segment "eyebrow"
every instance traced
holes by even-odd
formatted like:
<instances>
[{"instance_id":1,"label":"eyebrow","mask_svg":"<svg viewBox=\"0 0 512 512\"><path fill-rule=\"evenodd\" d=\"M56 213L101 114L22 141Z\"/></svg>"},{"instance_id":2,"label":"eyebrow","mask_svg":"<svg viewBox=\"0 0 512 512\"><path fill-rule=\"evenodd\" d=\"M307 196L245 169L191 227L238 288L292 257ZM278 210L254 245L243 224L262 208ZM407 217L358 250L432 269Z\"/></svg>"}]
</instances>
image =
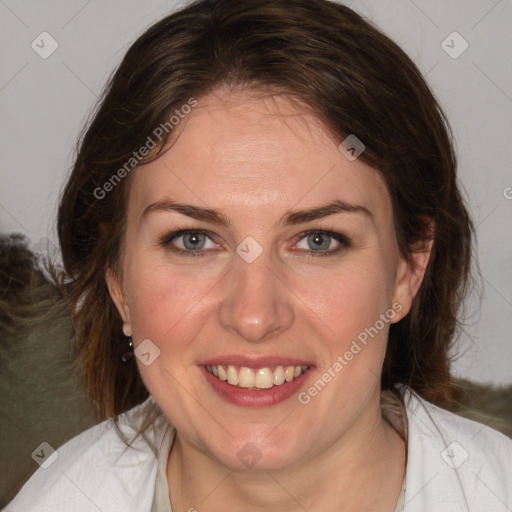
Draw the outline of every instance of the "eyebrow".
<instances>
[{"instance_id":1,"label":"eyebrow","mask_svg":"<svg viewBox=\"0 0 512 512\"><path fill-rule=\"evenodd\" d=\"M327 204L307 209L292 211L285 213L276 226L285 226L296 225L317 220L333 215L341 213L361 213L368 217L374 222L373 214L364 206L352 204L339 200L334 200ZM141 215L140 220L152 213L166 211L175 211L184 215L200 221L204 221L217 225L227 227L231 227L231 222L228 216L218 210L180 203L170 200L163 200L151 204L146 207Z\"/></svg>"}]
</instances>

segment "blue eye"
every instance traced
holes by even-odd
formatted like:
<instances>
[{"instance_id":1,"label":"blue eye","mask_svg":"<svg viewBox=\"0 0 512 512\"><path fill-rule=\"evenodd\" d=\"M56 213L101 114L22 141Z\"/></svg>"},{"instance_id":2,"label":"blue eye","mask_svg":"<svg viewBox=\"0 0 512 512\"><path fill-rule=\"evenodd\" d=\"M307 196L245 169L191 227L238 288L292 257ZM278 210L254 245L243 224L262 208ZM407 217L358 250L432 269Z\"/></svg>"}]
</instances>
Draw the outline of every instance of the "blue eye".
<instances>
[{"instance_id":1,"label":"blue eye","mask_svg":"<svg viewBox=\"0 0 512 512\"><path fill-rule=\"evenodd\" d=\"M220 246L213 241L210 232L202 230L187 229L185 230L175 231L161 237L160 244L166 249L183 256L205 256L209 251L201 249L214 249ZM305 240L308 245L306 248L299 248L299 252L303 252L308 256L330 256L338 253L351 245L349 238L342 234L330 231L320 230L310 230L297 235L298 241ZM333 249L331 247L332 240L335 240L340 245ZM176 246L176 241L181 239L180 246ZM209 248L206 243L209 239L211 244Z\"/></svg>"},{"instance_id":2,"label":"blue eye","mask_svg":"<svg viewBox=\"0 0 512 512\"><path fill-rule=\"evenodd\" d=\"M346 236L336 232L321 230L316 230L314 231L309 231L305 233L301 233L302 238L299 240L305 240L308 245L311 249L306 248L305 250L309 252L311 256L328 256L339 252L343 249L350 246L350 241ZM331 243L333 239L340 245L337 248L331 249Z\"/></svg>"},{"instance_id":3,"label":"blue eye","mask_svg":"<svg viewBox=\"0 0 512 512\"><path fill-rule=\"evenodd\" d=\"M207 249L213 247L205 247L206 239L211 239L206 231L198 230L182 230L180 231L173 232L163 237L161 241L163 246L175 252L182 253L187 256L194 256L199 255L200 250L205 248ZM182 238L182 248L173 246L171 243ZM214 246L218 245L212 242Z\"/></svg>"}]
</instances>

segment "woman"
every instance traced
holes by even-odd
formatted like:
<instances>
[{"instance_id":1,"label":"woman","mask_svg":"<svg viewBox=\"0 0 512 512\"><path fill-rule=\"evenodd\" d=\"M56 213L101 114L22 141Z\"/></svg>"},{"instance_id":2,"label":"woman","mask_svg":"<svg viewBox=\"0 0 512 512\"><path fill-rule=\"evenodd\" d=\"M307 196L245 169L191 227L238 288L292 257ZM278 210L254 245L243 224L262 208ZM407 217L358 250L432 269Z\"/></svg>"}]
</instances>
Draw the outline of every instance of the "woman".
<instances>
[{"instance_id":1,"label":"woman","mask_svg":"<svg viewBox=\"0 0 512 512\"><path fill-rule=\"evenodd\" d=\"M347 7L323 0L202 0L172 14L149 29L131 47L111 81L83 139L60 203L58 229L66 275L63 280L73 313L86 381L101 418L111 418L63 445L45 469L38 470L7 509L13 511L79 510L190 511L246 510L471 511L506 510L512 506L512 441L497 432L442 410L454 398L448 356L470 272L473 227L458 187L450 135L440 107L414 64L393 42Z\"/></svg>"}]
</instances>

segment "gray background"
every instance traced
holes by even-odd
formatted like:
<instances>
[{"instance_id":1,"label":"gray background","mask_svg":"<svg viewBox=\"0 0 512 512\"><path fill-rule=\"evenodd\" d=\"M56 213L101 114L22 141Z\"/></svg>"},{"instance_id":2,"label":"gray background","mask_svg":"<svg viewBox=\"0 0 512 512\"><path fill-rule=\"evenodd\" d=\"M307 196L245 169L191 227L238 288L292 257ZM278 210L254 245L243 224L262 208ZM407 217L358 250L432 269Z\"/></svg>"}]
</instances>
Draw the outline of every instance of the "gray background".
<instances>
[{"instance_id":1,"label":"gray background","mask_svg":"<svg viewBox=\"0 0 512 512\"><path fill-rule=\"evenodd\" d=\"M445 110L453 128L458 148L460 176L477 229L479 260L483 276L483 290L481 300L475 292L469 300L466 333L462 333L454 369L457 375L484 382L512 383L512 175L510 164L512 158L512 0L353 0L347 4L373 21L404 48L426 76ZM151 24L183 3L172 1L100 0L20 0L0 0L0 113L2 132L0 154L0 232L24 232L39 251L55 243L55 220L57 199L71 164L77 135L108 77L134 39ZM47 52L51 41L37 37L47 31L58 43L57 50L44 60L31 46L33 41ZM464 41L451 35L456 30L469 45L466 51L454 58L463 48Z\"/></svg>"}]
</instances>

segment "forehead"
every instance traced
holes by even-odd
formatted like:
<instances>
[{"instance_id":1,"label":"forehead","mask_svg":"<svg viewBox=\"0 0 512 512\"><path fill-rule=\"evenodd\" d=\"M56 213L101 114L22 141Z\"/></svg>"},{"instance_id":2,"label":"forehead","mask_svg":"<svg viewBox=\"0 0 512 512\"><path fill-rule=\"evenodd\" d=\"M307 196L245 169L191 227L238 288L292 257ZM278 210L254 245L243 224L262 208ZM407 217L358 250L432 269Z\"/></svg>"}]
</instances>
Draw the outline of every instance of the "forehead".
<instances>
[{"instance_id":1,"label":"forehead","mask_svg":"<svg viewBox=\"0 0 512 512\"><path fill-rule=\"evenodd\" d=\"M136 169L131 186L129 211L138 216L148 204L167 198L213 208L264 215L275 214L295 206L305 208L336 199L359 203L378 215L384 215L390 206L387 190L380 174L360 160L350 161L339 151L338 146L342 139L333 134L317 116L294 100L284 96L264 97L246 92L226 93L219 91L198 100L198 104L175 129L172 147L160 159Z\"/></svg>"}]
</instances>

